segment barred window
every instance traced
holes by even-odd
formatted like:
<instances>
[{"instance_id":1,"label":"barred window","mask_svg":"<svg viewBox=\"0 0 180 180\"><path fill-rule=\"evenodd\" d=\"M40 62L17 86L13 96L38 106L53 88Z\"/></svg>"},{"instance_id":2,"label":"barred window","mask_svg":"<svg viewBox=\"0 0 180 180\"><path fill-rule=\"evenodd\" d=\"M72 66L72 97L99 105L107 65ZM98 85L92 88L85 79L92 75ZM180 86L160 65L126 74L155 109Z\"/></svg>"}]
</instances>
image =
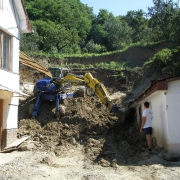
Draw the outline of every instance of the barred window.
<instances>
[{"instance_id":1,"label":"barred window","mask_svg":"<svg viewBox=\"0 0 180 180\"><path fill-rule=\"evenodd\" d=\"M0 32L0 68L10 71L11 70L10 65L11 60L10 57L10 52L11 42L10 44L11 40L11 37L1 31Z\"/></svg>"}]
</instances>

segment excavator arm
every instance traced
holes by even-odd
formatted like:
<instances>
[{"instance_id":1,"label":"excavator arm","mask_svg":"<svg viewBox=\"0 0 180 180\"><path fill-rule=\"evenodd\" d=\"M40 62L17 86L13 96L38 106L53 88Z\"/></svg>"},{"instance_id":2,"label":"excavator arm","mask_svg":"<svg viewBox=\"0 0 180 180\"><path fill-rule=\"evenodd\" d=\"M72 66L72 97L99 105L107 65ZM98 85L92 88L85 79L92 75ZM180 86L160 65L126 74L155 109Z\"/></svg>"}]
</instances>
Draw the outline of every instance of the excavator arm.
<instances>
[{"instance_id":1,"label":"excavator arm","mask_svg":"<svg viewBox=\"0 0 180 180\"><path fill-rule=\"evenodd\" d=\"M87 86L91 88L103 103L104 104L105 104L108 110L111 111L111 110L113 106L112 102L109 96L109 94L107 90L103 84L99 82L96 78L93 77L91 73L86 73L84 77L85 83Z\"/></svg>"},{"instance_id":2,"label":"excavator arm","mask_svg":"<svg viewBox=\"0 0 180 180\"><path fill-rule=\"evenodd\" d=\"M66 83L68 82L76 85L80 85L83 84L92 89L93 91L99 98L102 102L104 104L105 104L108 110L108 111L116 113L120 107L118 105L114 104L113 103L105 86L101 83L95 78L93 77L91 73L87 73L83 76L79 77L75 75L71 74L68 73L65 77L60 79L56 81L57 85L59 83Z\"/></svg>"},{"instance_id":3,"label":"excavator arm","mask_svg":"<svg viewBox=\"0 0 180 180\"><path fill-rule=\"evenodd\" d=\"M93 91L99 98L102 102L104 104L105 104L108 110L108 111L116 113L120 108L118 105L112 103L112 101L107 90L103 84L99 82L96 78L93 77L91 73L87 73L83 76L79 76L72 74L69 73L63 77L59 78L53 78L53 77L50 71L42 66L32 59L23 53L21 52L20 51L19 58L20 63L30 67L44 73L45 74L52 79L50 80L51 84L52 82L60 86L61 88L61 85L66 83L70 83L74 85L85 85L91 89L93 90ZM36 108L34 109L33 115L37 116L38 109L40 105L40 101L39 99L34 107L38 107L36 111ZM56 98L57 102L57 109L59 109L59 98ZM47 94L43 94L45 97L43 98L53 98L51 97L46 97L46 95ZM47 87L43 87L48 91ZM41 97L39 96L38 96L39 98Z\"/></svg>"},{"instance_id":4,"label":"excavator arm","mask_svg":"<svg viewBox=\"0 0 180 180\"><path fill-rule=\"evenodd\" d=\"M56 84L69 83L73 84L74 85L78 85L85 84L85 81L83 76L78 76L74 74L68 73L68 74L63 77L64 78L59 78L58 80L58 77L55 81Z\"/></svg>"}]
</instances>

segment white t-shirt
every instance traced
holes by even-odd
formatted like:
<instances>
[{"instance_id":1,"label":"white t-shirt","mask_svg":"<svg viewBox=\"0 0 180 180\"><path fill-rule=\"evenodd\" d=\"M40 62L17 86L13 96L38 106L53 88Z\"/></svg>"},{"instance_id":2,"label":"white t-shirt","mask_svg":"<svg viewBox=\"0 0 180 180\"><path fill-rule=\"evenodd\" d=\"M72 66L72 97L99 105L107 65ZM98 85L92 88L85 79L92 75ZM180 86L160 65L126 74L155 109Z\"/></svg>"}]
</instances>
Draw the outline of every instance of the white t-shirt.
<instances>
[{"instance_id":1,"label":"white t-shirt","mask_svg":"<svg viewBox=\"0 0 180 180\"><path fill-rule=\"evenodd\" d=\"M146 117L146 119L145 123L143 127L144 128L152 127L152 125L153 114L152 110L149 108L148 108L143 111L143 115L141 116Z\"/></svg>"}]
</instances>

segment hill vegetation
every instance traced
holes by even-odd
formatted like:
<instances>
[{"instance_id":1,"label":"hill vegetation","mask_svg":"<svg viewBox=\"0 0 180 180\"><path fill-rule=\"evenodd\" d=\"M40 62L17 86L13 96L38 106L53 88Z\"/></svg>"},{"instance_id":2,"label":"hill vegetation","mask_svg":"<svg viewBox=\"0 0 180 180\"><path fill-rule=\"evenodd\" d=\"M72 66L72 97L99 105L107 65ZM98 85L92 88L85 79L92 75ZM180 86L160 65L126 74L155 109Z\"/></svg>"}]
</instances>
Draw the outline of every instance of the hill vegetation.
<instances>
[{"instance_id":1,"label":"hill vegetation","mask_svg":"<svg viewBox=\"0 0 180 180\"><path fill-rule=\"evenodd\" d=\"M158 0L153 0L153 7L148 7L148 13L143 12L142 10L134 11L128 11L126 16L115 16L104 9L100 10L98 15L93 14L93 9L82 3L78 0L25 0L25 4L34 32L34 33L23 35L21 41L21 50L34 57L37 56L44 56L50 59L55 58L63 60L64 59L72 59L71 64L72 67L73 59L84 58L89 61L89 67L99 67L119 70L130 69L138 70L141 67L154 63L164 67L170 65L174 73L178 74L180 65L179 61L180 47L179 49L180 37L180 11L178 3L175 3L171 0L166 1ZM136 49L140 47L145 47L151 49L159 44L164 42L172 44L159 51L161 52L154 51L154 55L148 56L147 54L147 59L143 58L143 63L139 64L137 58L129 58L122 54L127 54L129 49L135 48L133 54L137 54ZM108 55L111 59L107 62L99 62L99 59L107 57ZM79 67L83 69L85 68L84 61ZM141 56L143 56L143 51L141 51ZM144 54L148 52L145 50Z\"/></svg>"},{"instance_id":2,"label":"hill vegetation","mask_svg":"<svg viewBox=\"0 0 180 180\"><path fill-rule=\"evenodd\" d=\"M72 54L95 53L99 53L119 50L134 43L138 43L142 44L153 43L163 41L179 41L180 19L180 12L178 3L175 3L171 0L166 1L158 0L153 0L154 6L148 8L148 13L143 12L142 10L134 11L128 11L126 16L115 16L104 9L100 10L98 15L93 14L93 9L82 3L78 0L25 0L25 5L35 33L23 35L21 43L21 50L28 52L29 51L40 51L54 54L59 53Z\"/></svg>"}]
</instances>

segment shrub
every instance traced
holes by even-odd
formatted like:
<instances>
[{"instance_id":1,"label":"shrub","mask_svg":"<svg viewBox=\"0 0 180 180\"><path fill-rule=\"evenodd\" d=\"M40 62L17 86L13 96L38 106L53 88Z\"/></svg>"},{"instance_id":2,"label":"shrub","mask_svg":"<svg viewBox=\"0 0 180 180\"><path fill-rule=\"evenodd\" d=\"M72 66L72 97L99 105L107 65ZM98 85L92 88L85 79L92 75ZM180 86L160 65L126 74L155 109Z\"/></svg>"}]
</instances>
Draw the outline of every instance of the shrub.
<instances>
[{"instance_id":1,"label":"shrub","mask_svg":"<svg viewBox=\"0 0 180 180\"><path fill-rule=\"evenodd\" d=\"M125 63L120 63L112 61L110 63L106 63L102 62L98 64L95 65L98 67L100 67L106 69L122 70L124 70L125 69L124 64Z\"/></svg>"},{"instance_id":2,"label":"shrub","mask_svg":"<svg viewBox=\"0 0 180 180\"><path fill-rule=\"evenodd\" d=\"M83 52L84 52L88 53L86 52L93 53L99 53L106 52L107 51L106 47L99 44L94 43L94 42L95 41L92 40L88 41L88 42L83 50Z\"/></svg>"},{"instance_id":3,"label":"shrub","mask_svg":"<svg viewBox=\"0 0 180 180\"><path fill-rule=\"evenodd\" d=\"M168 62L172 59L173 55L171 50L167 48L165 49L163 49L155 54L150 60L144 63L144 67L145 66L154 62L155 63L159 65L159 66L163 66L168 64Z\"/></svg>"}]
</instances>

